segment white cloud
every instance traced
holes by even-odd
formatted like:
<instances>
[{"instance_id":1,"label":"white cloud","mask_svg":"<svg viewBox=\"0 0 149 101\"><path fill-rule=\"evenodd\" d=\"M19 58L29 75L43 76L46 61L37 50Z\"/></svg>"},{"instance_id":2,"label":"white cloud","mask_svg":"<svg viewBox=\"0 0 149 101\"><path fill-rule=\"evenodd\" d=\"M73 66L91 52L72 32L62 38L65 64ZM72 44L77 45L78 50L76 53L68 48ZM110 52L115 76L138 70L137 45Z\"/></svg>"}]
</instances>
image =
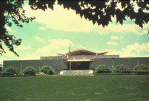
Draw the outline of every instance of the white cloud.
<instances>
[{"instance_id":1,"label":"white cloud","mask_svg":"<svg viewBox=\"0 0 149 101\"><path fill-rule=\"evenodd\" d=\"M129 24L125 25L127 24L119 25L110 24L105 28L108 30L114 32L121 33L132 32L137 34L139 33L135 30L138 28L136 25L127 25Z\"/></svg>"},{"instance_id":2,"label":"white cloud","mask_svg":"<svg viewBox=\"0 0 149 101\"><path fill-rule=\"evenodd\" d=\"M1 64L3 64L3 61L6 60L8 60L4 57L3 56L2 54L0 61Z\"/></svg>"},{"instance_id":3,"label":"white cloud","mask_svg":"<svg viewBox=\"0 0 149 101\"><path fill-rule=\"evenodd\" d=\"M10 29L12 28L5 26L7 27L5 27L7 31L11 32L15 32L17 31Z\"/></svg>"},{"instance_id":4,"label":"white cloud","mask_svg":"<svg viewBox=\"0 0 149 101\"><path fill-rule=\"evenodd\" d=\"M52 44L50 45L55 45L61 47L67 47L71 45L72 47L74 45L70 40L66 39L51 39L48 41Z\"/></svg>"},{"instance_id":5,"label":"white cloud","mask_svg":"<svg viewBox=\"0 0 149 101\"><path fill-rule=\"evenodd\" d=\"M120 57L149 57L149 55L147 54L149 51L149 41L148 43L144 43L140 45L137 43L129 45L124 48L122 48L122 51L118 51L114 49L115 50L106 50L108 51L112 51L108 53L108 55L112 55L112 54L116 55L120 55ZM145 53L147 55L142 55L142 53Z\"/></svg>"},{"instance_id":6,"label":"white cloud","mask_svg":"<svg viewBox=\"0 0 149 101\"><path fill-rule=\"evenodd\" d=\"M142 57L149 57L149 55L145 55Z\"/></svg>"},{"instance_id":7,"label":"white cloud","mask_svg":"<svg viewBox=\"0 0 149 101\"><path fill-rule=\"evenodd\" d=\"M32 49L32 47L28 45L29 46L24 47L22 46L18 47L18 49L23 50L28 50Z\"/></svg>"},{"instance_id":8,"label":"white cloud","mask_svg":"<svg viewBox=\"0 0 149 101\"><path fill-rule=\"evenodd\" d=\"M126 48L122 48L123 51L126 51L130 53L132 51L138 51L136 52L144 51L149 52L149 41L148 43L144 43L140 45L137 43L130 45L126 46Z\"/></svg>"},{"instance_id":9,"label":"white cloud","mask_svg":"<svg viewBox=\"0 0 149 101\"><path fill-rule=\"evenodd\" d=\"M80 44L79 46L78 44L78 48L81 49L86 49L86 47L84 47Z\"/></svg>"},{"instance_id":10,"label":"white cloud","mask_svg":"<svg viewBox=\"0 0 149 101\"><path fill-rule=\"evenodd\" d=\"M122 35L121 38L124 38Z\"/></svg>"},{"instance_id":11,"label":"white cloud","mask_svg":"<svg viewBox=\"0 0 149 101\"><path fill-rule=\"evenodd\" d=\"M76 11L75 11L71 9L68 10L63 8L63 6L58 5L54 5L54 10L48 9L46 11L38 10L40 9L33 11L35 10L31 10L31 9L28 4L23 8L27 10L26 12L26 16L34 16L36 17L35 21L45 24L47 29L49 27L56 30L72 31L79 32L86 32L95 31L100 34L107 34L111 33L109 31L120 33L132 32L138 34L145 34L141 32L138 31L142 29L137 25L135 24L127 24L119 25L121 24L116 25L114 24L110 24L104 28L103 29L102 25L98 26L97 24L93 25L92 21L86 20L83 16L81 19L80 15L76 15ZM42 28L41 26L40 30L44 30L45 28ZM146 25L149 26L149 24ZM114 19L116 18L111 18ZM145 30L147 30L146 28Z\"/></svg>"},{"instance_id":12,"label":"white cloud","mask_svg":"<svg viewBox=\"0 0 149 101\"><path fill-rule=\"evenodd\" d=\"M30 53L32 54L28 54L24 57L18 60L31 60L36 59L34 60L40 59L40 55L39 57L36 53Z\"/></svg>"},{"instance_id":13,"label":"white cloud","mask_svg":"<svg viewBox=\"0 0 149 101\"><path fill-rule=\"evenodd\" d=\"M3 54L4 56L11 57L12 57L16 55L12 52L8 50L4 50L7 52ZM16 51L16 50L15 49L15 51Z\"/></svg>"},{"instance_id":14,"label":"white cloud","mask_svg":"<svg viewBox=\"0 0 149 101\"><path fill-rule=\"evenodd\" d=\"M51 43L47 46L45 46L41 48L37 49L36 53L43 55L48 55L52 56L53 55L58 55L55 53L63 53L61 54L67 53L70 45L73 46L74 45L70 40L66 39L52 39L48 41Z\"/></svg>"},{"instance_id":15,"label":"white cloud","mask_svg":"<svg viewBox=\"0 0 149 101\"><path fill-rule=\"evenodd\" d=\"M41 30L45 30L45 28L43 27L38 28Z\"/></svg>"},{"instance_id":16,"label":"white cloud","mask_svg":"<svg viewBox=\"0 0 149 101\"><path fill-rule=\"evenodd\" d=\"M118 43L109 41L108 43L107 41L107 44L112 45L118 45Z\"/></svg>"},{"instance_id":17,"label":"white cloud","mask_svg":"<svg viewBox=\"0 0 149 101\"><path fill-rule=\"evenodd\" d=\"M44 41L44 40L37 36L36 35L35 39L38 40L38 41L43 43Z\"/></svg>"},{"instance_id":18,"label":"white cloud","mask_svg":"<svg viewBox=\"0 0 149 101\"><path fill-rule=\"evenodd\" d=\"M111 39L118 39L120 37L116 36L112 36Z\"/></svg>"},{"instance_id":19,"label":"white cloud","mask_svg":"<svg viewBox=\"0 0 149 101\"><path fill-rule=\"evenodd\" d=\"M123 39L125 37L121 36L111 36L111 39L116 39L114 40L119 39Z\"/></svg>"}]
</instances>

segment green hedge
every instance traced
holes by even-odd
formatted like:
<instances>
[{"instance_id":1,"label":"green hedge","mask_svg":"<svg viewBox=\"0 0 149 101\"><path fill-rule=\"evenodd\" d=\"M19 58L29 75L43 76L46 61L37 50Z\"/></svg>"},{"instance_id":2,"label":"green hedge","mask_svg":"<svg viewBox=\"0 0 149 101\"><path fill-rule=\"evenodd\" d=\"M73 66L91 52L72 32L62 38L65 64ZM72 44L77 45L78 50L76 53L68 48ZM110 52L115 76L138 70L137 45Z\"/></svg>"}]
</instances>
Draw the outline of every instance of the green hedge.
<instances>
[{"instance_id":1,"label":"green hedge","mask_svg":"<svg viewBox=\"0 0 149 101\"><path fill-rule=\"evenodd\" d=\"M99 66L95 68L95 72L96 74L101 73L111 73L113 71L107 67L109 66L101 65L99 65Z\"/></svg>"},{"instance_id":2,"label":"green hedge","mask_svg":"<svg viewBox=\"0 0 149 101\"><path fill-rule=\"evenodd\" d=\"M36 69L35 68L31 66L27 66L24 70L24 72L23 70L24 75L35 75L36 73Z\"/></svg>"},{"instance_id":3,"label":"green hedge","mask_svg":"<svg viewBox=\"0 0 149 101\"><path fill-rule=\"evenodd\" d=\"M141 65L137 65L134 69L135 70L149 70L149 67L148 66L144 64L139 64Z\"/></svg>"},{"instance_id":4,"label":"green hedge","mask_svg":"<svg viewBox=\"0 0 149 101\"><path fill-rule=\"evenodd\" d=\"M14 75L14 74L18 75L18 73L19 73L17 69L14 68L16 67L9 67L4 70L2 75Z\"/></svg>"},{"instance_id":5,"label":"green hedge","mask_svg":"<svg viewBox=\"0 0 149 101\"><path fill-rule=\"evenodd\" d=\"M135 66L135 68L131 71L135 74L140 75L145 74L149 74L149 67L148 66L144 64L142 64Z\"/></svg>"},{"instance_id":6,"label":"green hedge","mask_svg":"<svg viewBox=\"0 0 149 101\"><path fill-rule=\"evenodd\" d=\"M54 68L53 70L53 67L49 66L45 65L47 66L43 66L41 70L41 72L45 72L43 73L53 75L55 74Z\"/></svg>"},{"instance_id":7,"label":"green hedge","mask_svg":"<svg viewBox=\"0 0 149 101\"><path fill-rule=\"evenodd\" d=\"M3 71L2 68L3 67L0 67L0 71Z\"/></svg>"},{"instance_id":8,"label":"green hedge","mask_svg":"<svg viewBox=\"0 0 149 101\"><path fill-rule=\"evenodd\" d=\"M135 75L140 75L149 74L149 70L132 70L132 73L137 74Z\"/></svg>"},{"instance_id":9,"label":"green hedge","mask_svg":"<svg viewBox=\"0 0 149 101\"><path fill-rule=\"evenodd\" d=\"M128 69L128 67L124 65L120 65L116 66L116 68L114 70L115 73L131 73L130 69Z\"/></svg>"}]
</instances>

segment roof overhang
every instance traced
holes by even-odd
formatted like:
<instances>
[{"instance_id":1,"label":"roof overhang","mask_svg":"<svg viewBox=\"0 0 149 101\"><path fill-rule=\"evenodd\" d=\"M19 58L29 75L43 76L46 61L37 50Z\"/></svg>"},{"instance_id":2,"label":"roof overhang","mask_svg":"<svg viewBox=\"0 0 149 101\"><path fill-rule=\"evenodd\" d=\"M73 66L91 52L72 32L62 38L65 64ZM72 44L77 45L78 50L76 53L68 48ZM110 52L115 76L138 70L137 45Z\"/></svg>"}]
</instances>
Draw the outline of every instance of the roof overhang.
<instances>
[{"instance_id":1,"label":"roof overhang","mask_svg":"<svg viewBox=\"0 0 149 101\"><path fill-rule=\"evenodd\" d=\"M67 62L86 62L95 61L92 59L75 59L71 60L67 60Z\"/></svg>"}]
</instances>

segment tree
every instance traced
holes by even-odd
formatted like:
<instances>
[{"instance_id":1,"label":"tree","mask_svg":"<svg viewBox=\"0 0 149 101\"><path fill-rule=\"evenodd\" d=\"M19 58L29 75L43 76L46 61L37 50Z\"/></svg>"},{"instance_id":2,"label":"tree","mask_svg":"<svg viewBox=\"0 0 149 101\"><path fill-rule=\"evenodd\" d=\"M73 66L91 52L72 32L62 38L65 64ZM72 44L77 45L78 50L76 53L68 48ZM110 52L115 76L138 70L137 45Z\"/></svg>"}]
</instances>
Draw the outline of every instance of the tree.
<instances>
[{"instance_id":1,"label":"tree","mask_svg":"<svg viewBox=\"0 0 149 101\"><path fill-rule=\"evenodd\" d=\"M35 67L29 66L28 66L24 69L23 73L26 74L35 75L36 71L37 70L33 68Z\"/></svg>"},{"instance_id":2,"label":"tree","mask_svg":"<svg viewBox=\"0 0 149 101\"><path fill-rule=\"evenodd\" d=\"M46 66L48 65L44 66L43 66L41 70L41 72L45 72L43 73L52 75L55 73L54 69L50 66Z\"/></svg>"},{"instance_id":3,"label":"tree","mask_svg":"<svg viewBox=\"0 0 149 101\"><path fill-rule=\"evenodd\" d=\"M148 66L144 64L139 64L141 65L137 65L134 69L135 70L149 70L149 67Z\"/></svg>"},{"instance_id":4,"label":"tree","mask_svg":"<svg viewBox=\"0 0 149 101\"><path fill-rule=\"evenodd\" d=\"M116 68L114 70L114 72L119 73L130 73L130 69L124 65L120 65L116 66Z\"/></svg>"},{"instance_id":5,"label":"tree","mask_svg":"<svg viewBox=\"0 0 149 101\"><path fill-rule=\"evenodd\" d=\"M13 67L9 67L5 69L4 74L11 75L18 74L18 70Z\"/></svg>"},{"instance_id":6,"label":"tree","mask_svg":"<svg viewBox=\"0 0 149 101\"><path fill-rule=\"evenodd\" d=\"M16 0L18 1L12 0L4 0L6 1L2 0L4 1L0 1L0 8L1 6L0 11L0 32L1 30L0 35L1 33L0 38L0 54L2 55L3 53L7 53L6 52L3 47L2 44L4 43L9 49L9 50L18 56L20 56L15 52L14 48L14 44L15 45L19 46L21 43L22 39L15 39L17 38L13 35L9 35L7 31L6 30L5 25L9 25L7 26L11 27L13 21L13 23L20 27L24 27L20 24L21 20L23 22L29 23L29 21L31 21L36 18L33 17L29 18L25 16L25 9L24 11L22 6L24 2L24 0ZM8 20L12 19L12 22L11 22Z\"/></svg>"},{"instance_id":7,"label":"tree","mask_svg":"<svg viewBox=\"0 0 149 101\"><path fill-rule=\"evenodd\" d=\"M101 65L100 65L95 69L96 71L96 73L111 73L113 71L107 67L109 66Z\"/></svg>"},{"instance_id":8,"label":"tree","mask_svg":"<svg viewBox=\"0 0 149 101\"><path fill-rule=\"evenodd\" d=\"M76 1L70 0L66 0L68 1L62 0L58 0L58 4L62 5L63 3L64 8L70 9L70 8L76 11L76 14L79 14L81 18L83 16L87 19L91 20L94 23L92 24L98 23L96 24L101 25L104 27L108 25L111 20L111 16L117 15L116 16L116 22L122 24L123 24L123 21L127 19L124 18L127 16L132 20L133 19L135 19L135 24L139 25L142 29L143 28L143 24L148 23L149 19L149 13L143 11L145 10L149 10L149 5L148 7L149 2L144 0L136 0L136 1L137 5L140 7L137 13L133 10L135 9L133 4L129 2L131 1L129 0L112 0L110 4L111 5L106 5L106 2L110 0L103 0L99 1L93 0L94 1L88 0L74 0ZM1 53L5 52L2 45L2 43L3 41L5 45L8 46L9 50L13 52L18 56L19 56L14 50L13 46L15 45L19 46L20 45L22 40L21 39L15 40L15 38L13 35L9 35L6 30L4 26L6 24L11 27L12 23L11 23L7 20L12 19L14 23L15 24L20 27L24 27L20 24L20 21L29 23L29 21L31 21L36 18L27 18L24 14L25 11L23 10L22 5L24 2L24 0L17 0L17 2L13 0L4 0L6 1L1 1L0 4L1 9L0 10L0 28L1 32L0 41L0 49L3 50ZM55 1L56 0L49 0L51 1L43 0L29 0L29 4L32 9L34 10L41 9L45 11L45 9L50 8L53 10L53 5ZM121 5L123 9L124 10L116 9L116 4L119 2L121 2ZM8 14L8 16L4 16L5 12L9 13ZM85 8L85 4L86 6L87 4L88 8ZM21 8L22 12L20 14L20 10ZM88 6L89 4L92 6ZM104 8L105 12L103 10ZM11 42L11 43L9 42L10 40ZM131 0L134 1L135 1L135 0Z\"/></svg>"}]
</instances>

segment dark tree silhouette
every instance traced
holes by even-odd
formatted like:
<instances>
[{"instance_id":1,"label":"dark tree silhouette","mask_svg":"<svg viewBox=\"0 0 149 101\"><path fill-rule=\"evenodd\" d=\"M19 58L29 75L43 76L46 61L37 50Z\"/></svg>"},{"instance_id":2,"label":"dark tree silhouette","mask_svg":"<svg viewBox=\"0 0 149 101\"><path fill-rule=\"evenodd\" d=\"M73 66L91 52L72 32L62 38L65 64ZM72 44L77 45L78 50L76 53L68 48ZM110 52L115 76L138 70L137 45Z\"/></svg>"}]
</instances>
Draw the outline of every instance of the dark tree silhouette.
<instances>
[{"instance_id":1,"label":"dark tree silhouette","mask_svg":"<svg viewBox=\"0 0 149 101\"><path fill-rule=\"evenodd\" d=\"M111 16L117 15L116 16L116 22L122 24L123 24L123 21L127 19L124 18L127 16L132 20L133 19L135 19L135 24L139 25L142 29L143 28L143 24L148 23L149 19L149 13L142 11L145 10L149 10L149 2L144 0L136 0L137 1L137 5L140 7L137 13L134 11L134 7L130 2L130 0L121 0L117 1L113 0L111 1L110 5L106 5L106 2L110 0L97 0L99 1L93 0L66 0L58 0L58 4L62 5L63 3L64 8L76 10L76 14L79 14L81 18L83 16L87 19L91 20L94 23L92 24L98 23L96 24L101 25L104 27L108 25L111 20ZM11 27L12 23L7 20L12 19L14 23L15 24L20 27L24 27L20 24L20 21L28 23L34 19L33 17L29 18L27 18L24 14L25 12L22 7L22 5L24 2L24 0L16 0L18 1L12 0L4 0L6 1L1 1L0 4L1 9L0 10L0 27L1 35L0 37L1 45L3 41L5 45L9 47L8 48L18 56L18 55L14 50L13 45L20 45L21 43L21 39L15 40L15 37L11 35L11 36L8 34L4 26L6 24ZM45 0L29 0L29 4L32 9L34 10L41 9L45 11L45 9L50 8L53 10L53 5L55 1L56 0L49 0L51 1ZM116 9L116 4L117 2L121 2L121 5L124 10ZM9 15L8 16L4 16L5 11L6 13L7 11ZM89 8L85 8L85 5L87 5L89 4L92 5L87 7ZM0 47L3 51L4 52L2 45ZM19 9L22 9L22 11L21 13ZM105 9L105 12L102 10ZM10 42L11 40L11 44Z\"/></svg>"},{"instance_id":2,"label":"dark tree silhouette","mask_svg":"<svg viewBox=\"0 0 149 101\"><path fill-rule=\"evenodd\" d=\"M24 11L22 6L24 2L23 0L16 0L18 1L10 0L2 0L4 1L0 1L0 53L2 56L2 53L6 53L6 52L3 47L2 44L4 43L9 49L9 50L18 56L19 56L14 50L14 45L20 46L18 45L20 45L22 40L20 39L14 39L17 38L13 35L9 35L4 26L7 25L10 27L11 27L12 23L12 22L9 21L9 19L12 19L13 22L15 24L20 27L24 27L20 24L20 21L28 23L34 19L36 19L32 17L30 18L29 18L25 16L25 11ZM6 14L7 12L7 16Z\"/></svg>"}]
</instances>

